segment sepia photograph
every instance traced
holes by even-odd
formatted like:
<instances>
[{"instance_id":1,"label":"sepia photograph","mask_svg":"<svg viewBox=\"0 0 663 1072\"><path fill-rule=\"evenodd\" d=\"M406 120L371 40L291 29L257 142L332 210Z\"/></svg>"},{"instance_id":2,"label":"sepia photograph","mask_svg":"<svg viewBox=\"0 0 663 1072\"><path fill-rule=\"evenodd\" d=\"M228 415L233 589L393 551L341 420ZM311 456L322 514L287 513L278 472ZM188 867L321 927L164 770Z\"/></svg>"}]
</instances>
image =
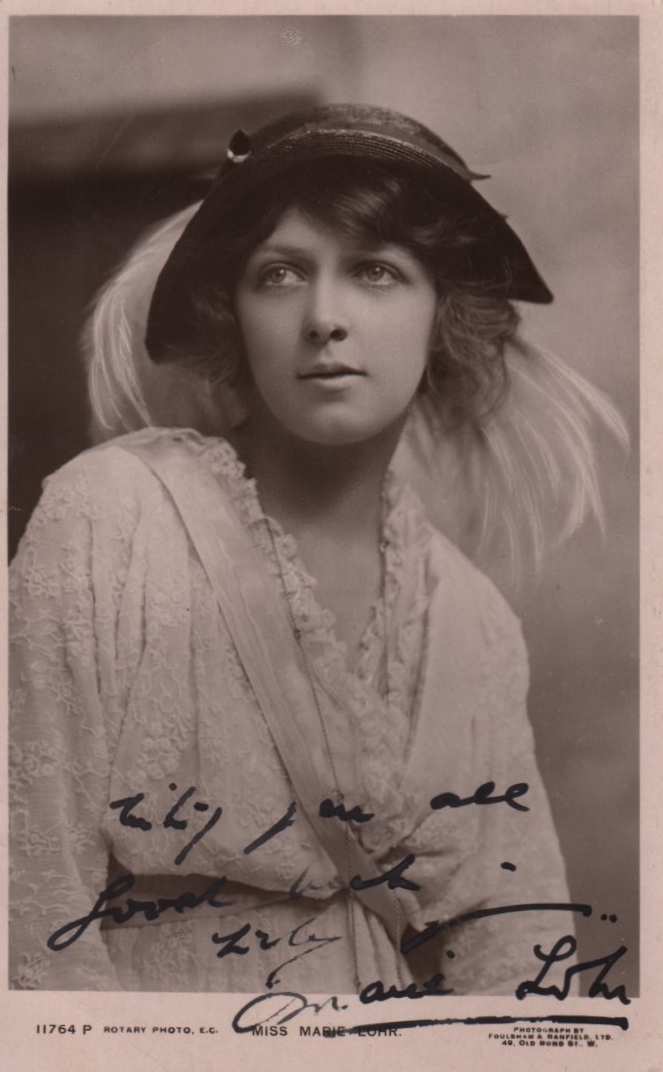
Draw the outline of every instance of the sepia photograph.
<instances>
[{"instance_id":1,"label":"sepia photograph","mask_svg":"<svg viewBox=\"0 0 663 1072\"><path fill-rule=\"evenodd\" d=\"M463 1018L457 999L508 998L524 1018L562 1019L575 999L593 998L590 1021L623 1024L641 993L640 730L640 27L637 15L163 14L12 15L8 21L8 363L9 991L128 993L137 1011L150 994L233 995L234 1032L295 1035L299 1008L338 1012L349 995L388 1034L420 1014Z\"/></svg>"}]
</instances>

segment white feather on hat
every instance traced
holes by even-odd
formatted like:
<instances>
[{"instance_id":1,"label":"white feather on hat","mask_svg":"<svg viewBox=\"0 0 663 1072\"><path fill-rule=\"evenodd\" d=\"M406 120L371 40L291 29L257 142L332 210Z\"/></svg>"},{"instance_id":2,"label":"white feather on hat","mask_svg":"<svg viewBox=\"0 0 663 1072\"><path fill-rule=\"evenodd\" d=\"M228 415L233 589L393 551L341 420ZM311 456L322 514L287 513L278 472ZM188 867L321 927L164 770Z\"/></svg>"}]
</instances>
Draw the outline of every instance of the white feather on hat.
<instances>
[{"instance_id":1,"label":"white feather on hat","mask_svg":"<svg viewBox=\"0 0 663 1072\"><path fill-rule=\"evenodd\" d=\"M629 438L622 418L606 396L556 356L517 337L505 351L510 386L503 404L480 424L449 430L429 395L419 397L412 409L394 465L419 489L433 521L470 555L483 553L497 542L505 549L514 570L525 553L539 565L546 550L568 538L590 516L603 523L595 447L598 430L604 429L626 447ZM228 386L175 363L155 364L149 358L144 343L147 315L154 284L174 245L199 205L193 205L158 225L143 237L99 294L83 335L92 413L91 437L97 442L148 426L191 427L203 434L222 436L243 418L242 401Z\"/></svg>"}]
</instances>

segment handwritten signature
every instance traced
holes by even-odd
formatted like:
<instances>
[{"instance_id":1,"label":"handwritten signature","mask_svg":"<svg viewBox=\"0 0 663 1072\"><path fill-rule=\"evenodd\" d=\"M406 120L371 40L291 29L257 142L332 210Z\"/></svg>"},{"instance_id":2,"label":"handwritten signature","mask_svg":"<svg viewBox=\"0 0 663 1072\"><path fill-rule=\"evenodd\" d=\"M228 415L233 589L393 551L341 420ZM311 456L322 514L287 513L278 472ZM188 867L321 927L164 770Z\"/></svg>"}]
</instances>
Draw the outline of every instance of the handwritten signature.
<instances>
[{"instance_id":1,"label":"handwritten signature","mask_svg":"<svg viewBox=\"0 0 663 1072\"><path fill-rule=\"evenodd\" d=\"M541 986L551 968L556 964L573 956L577 950L577 942L574 936L568 935L559 939L548 954L543 952L540 945L536 945L533 951L538 960L543 961L543 966L536 979L521 982L515 992L515 996L521 1000L529 994L535 994L553 997L561 1001L568 996L574 975L593 969L601 969L591 983L587 996L591 998L600 996L610 1000L617 998L622 1004L630 1004L624 985L619 985L610 991L605 981L607 974L613 966L627 951L627 947L623 946L607 956L571 966L565 970L562 986L551 985Z\"/></svg>"},{"instance_id":2,"label":"handwritten signature","mask_svg":"<svg viewBox=\"0 0 663 1072\"><path fill-rule=\"evenodd\" d=\"M573 976L584 971L599 969L589 989L588 996L619 1000L622 1004L631 1004L622 984L610 991L605 981L608 971L627 950L624 946L605 957L575 965L567 969L562 986L542 986L546 974L553 965L574 955L577 946L573 936L568 935L559 939L547 954L538 945L534 947L534 954L544 965L536 979L524 981L518 985L515 994L521 1000L528 994L554 997L561 1001L568 996ZM232 1022L233 1030L238 1033L248 1032L271 1021L276 1025L282 1025L309 1010L318 1015L324 1010L337 1012L346 1010L349 1006L341 1004L338 996L331 996L321 1003L315 1002L301 994L289 991L280 991L253 998L238 1011ZM359 1000L364 1004L394 1000L416 1000L429 997L443 997L453 993L453 989L444 987L444 974L437 973L420 985L413 982L404 987L388 986L378 979L361 989ZM472 1020L464 1019L408 1021L397 1026L430 1026L442 1023L488 1023L495 1018L481 1017ZM607 1021L604 1017L575 1016L573 1022L601 1023ZM620 1018L610 1018L610 1022L627 1030L628 1022ZM537 1021L556 1020L560 1018L542 1016L533 1018ZM512 1022L529 1018L498 1018ZM380 1023L376 1028L387 1028L394 1025ZM349 1031L359 1032L362 1028L354 1028Z\"/></svg>"},{"instance_id":3,"label":"handwritten signature","mask_svg":"<svg viewBox=\"0 0 663 1072\"><path fill-rule=\"evenodd\" d=\"M274 1020L275 1025L285 1024L308 1009L319 1015L324 1010L339 1012L347 1010L349 1006L341 1003L339 996L331 996L320 1002L315 1002L296 992L280 991L273 993L260 995L246 1003L233 1018L232 1027L236 1033L252 1032L255 1028Z\"/></svg>"}]
</instances>

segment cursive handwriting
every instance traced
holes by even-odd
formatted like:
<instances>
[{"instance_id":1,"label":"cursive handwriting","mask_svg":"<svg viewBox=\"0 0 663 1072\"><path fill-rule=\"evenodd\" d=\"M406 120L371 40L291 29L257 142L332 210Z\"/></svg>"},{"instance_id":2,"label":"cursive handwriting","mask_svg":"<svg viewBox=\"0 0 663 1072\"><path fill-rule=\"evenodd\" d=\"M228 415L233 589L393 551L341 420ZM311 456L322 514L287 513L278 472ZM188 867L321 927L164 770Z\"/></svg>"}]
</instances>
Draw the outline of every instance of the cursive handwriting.
<instances>
[{"instance_id":1,"label":"cursive handwriting","mask_svg":"<svg viewBox=\"0 0 663 1072\"><path fill-rule=\"evenodd\" d=\"M305 896L309 891L312 893L326 891L330 893L334 893L342 888L342 884L334 878L319 884L309 880L305 881L310 868L306 867L297 877L290 886L289 893L290 899L295 900Z\"/></svg>"},{"instance_id":2,"label":"cursive handwriting","mask_svg":"<svg viewBox=\"0 0 663 1072\"><path fill-rule=\"evenodd\" d=\"M591 905L581 903L551 902L503 905L484 909L472 910L446 922L430 921L425 924L424 930L404 939L401 943L400 949L403 954L407 954L447 930L455 928L470 921L498 915L536 911L561 911L581 914L586 917L591 916L593 911Z\"/></svg>"},{"instance_id":3,"label":"cursive handwriting","mask_svg":"<svg viewBox=\"0 0 663 1072\"><path fill-rule=\"evenodd\" d=\"M544 964L536 980L523 981L518 987L515 996L521 1000L528 994L534 994L553 997L561 1001L568 996L573 977L580 972L600 968L589 989L587 996L591 998L601 996L608 1000L617 999L624 1004L630 1004L624 985L619 985L611 991L604 981L611 968L627 951L627 947L622 946L613 953L601 958L574 965L566 969L562 986L551 985L540 986L552 966L573 956L577 949L577 942L574 936L568 935L559 939L548 954L543 952L540 945L534 946L534 954Z\"/></svg>"},{"instance_id":4,"label":"cursive handwriting","mask_svg":"<svg viewBox=\"0 0 663 1072\"><path fill-rule=\"evenodd\" d=\"M243 853L247 855L253 852L275 836L294 824L294 816L297 810L297 806L296 802L292 802L289 806L284 816L275 823L264 833L252 841L249 845L244 848Z\"/></svg>"},{"instance_id":5,"label":"cursive handwriting","mask_svg":"<svg viewBox=\"0 0 663 1072\"><path fill-rule=\"evenodd\" d=\"M310 1001L303 995L293 992L278 992L270 994L264 994L252 999L240 1009L233 1019L232 1028L237 1033L245 1033L273 1019L276 1025L284 1024L307 1010L311 1010L318 1015L324 1010L338 1012L348 1009L347 1005L339 1004L340 999L336 996L332 996L319 1003Z\"/></svg>"},{"instance_id":6,"label":"cursive handwriting","mask_svg":"<svg viewBox=\"0 0 663 1072\"><path fill-rule=\"evenodd\" d=\"M517 811L526 812L530 810L527 806L516 803L516 799L526 794L529 789L528 783L516 783L508 787L504 794L500 796L492 796L496 786L492 780L479 786L472 796L462 799L452 792L444 792L434 797L430 802L431 809L440 810L447 807L455 809L465 807L473 804L482 806L503 803Z\"/></svg>"},{"instance_id":7,"label":"cursive handwriting","mask_svg":"<svg viewBox=\"0 0 663 1072\"><path fill-rule=\"evenodd\" d=\"M314 934L302 934L304 929L315 922L315 917L311 917L287 933L273 938L266 932L247 923L230 934L220 935L218 932L212 935L212 942L222 947L217 954L218 959L232 954L245 955L250 952L250 946L237 944L243 939L248 939L253 929L253 937L258 940L260 950L267 951L283 943L289 948L301 950L281 963L268 974L265 984L267 989L272 989L274 985L280 983L279 972L289 965L312 953L319 951L328 945L341 940L341 936L319 937Z\"/></svg>"},{"instance_id":8,"label":"cursive handwriting","mask_svg":"<svg viewBox=\"0 0 663 1072\"><path fill-rule=\"evenodd\" d=\"M120 925L139 915L152 922L169 910L181 914L206 903L214 908L232 907L236 901L218 901L217 896L228 879L212 878L207 889L199 896L187 891L178 896L141 900L131 897L121 900L136 885L136 878L128 872L106 885L88 914L58 928L47 940L48 949L58 953L75 943L93 923L108 919ZM219 948L216 957L243 956L252 950L267 951L279 945L289 954L267 977L265 986L270 990L281 981L279 975L286 967L338 940L341 936L320 937L306 930L316 921L314 915L287 933L274 936L247 923L226 935L216 931L210 938ZM623 986L609 987L605 980L612 966L627 950L623 946L608 956L568 967L561 986L548 983L548 973L553 966L571 957L576 951L575 939L565 935L547 954L536 944L534 954L543 965L536 978L520 982L515 995L521 1000L528 994L550 995L561 1001L568 996L575 974L592 970L596 971L588 995L630 1003ZM448 921L429 920L417 934L410 933L400 944L400 952L406 955L443 932L473 920L509 913L553 911L592 915L591 905L543 902L505 905L473 910ZM432 810L503 804L519 812L530 809L517 801L529 791L528 783L513 783L501 794L495 794L495 782L489 781L479 786L471 796L463 798L452 792L442 792L429 801ZM360 990L360 1000L365 1004L402 998L409 999L445 995L454 992L444 987L444 974L438 973L420 985L412 983L400 988L377 980ZM367 879L358 874L349 880L349 890L359 892L384 884L391 890L419 891L422 887L404 874L417 860L411 852L383 873ZM210 812L210 803L195 799L195 785L180 793L174 782L168 788L179 795L160 822L164 829L187 830L193 814ZM110 802L110 808L119 813L119 823L143 834L153 829L153 822L139 812L146 793L137 793ZM319 817L333 821L360 824L370 822L375 816L359 807L325 798L319 805ZM295 824L299 806L293 801L282 816L242 850L245 855L251 854ZM309 893L334 892L341 887L337 879L320 884L308 880L308 867L292 883L287 895L294 901ZM190 852L221 818L222 808L218 805L175 858L174 865L180 865ZM309 1004L301 995L289 995L292 1000ZM506 862L502 867L516 868Z\"/></svg>"},{"instance_id":9,"label":"cursive handwriting","mask_svg":"<svg viewBox=\"0 0 663 1072\"><path fill-rule=\"evenodd\" d=\"M430 808L437 811L446 808L459 809L473 804L480 806L503 803L515 810L523 812L530 811L527 806L517 803L517 799L526 794L529 789L528 783L515 783L509 786L502 795L493 795L496 787L492 780L479 786L471 796L463 798L452 792L442 792L430 800ZM153 822L135 811L147 797L143 791L110 802L109 807L118 812L121 825L146 833L153 829ZM201 800L191 801L197 788L190 785L178 798L170 808L162 821L163 829L186 830L190 819L179 817L182 811L189 803L193 812L204 813L210 811L210 804ZM358 805L346 806L344 802L335 802L330 798L326 798L319 804L318 817L325 819L336 819L344 823L364 824L374 819L376 814L364 810ZM296 802L292 802L284 815L243 849L243 853L248 855L294 824L298 807ZM174 863L180 866L194 847L219 821L224 811L219 804L207 820L175 858ZM178 790L177 784L171 782L168 787L173 793ZM419 887L408 885L404 888L414 889Z\"/></svg>"},{"instance_id":10,"label":"cursive handwriting","mask_svg":"<svg viewBox=\"0 0 663 1072\"><path fill-rule=\"evenodd\" d=\"M109 917L117 924L125 923L137 914L143 914L148 922L157 919L166 911L174 911L181 914L188 910L193 910L203 904L208 904L215 908L224 908L234 905L234 901L217 901L216 896L226 882L225 876L211 880L210 886L199 896L186 891L175 898L163 898L141 901L128 897L124 905L104 907L109 902L122 896L135 886L136 880L134 875L126 873L113 880L100 895L89 914L65 925L54 932L47 940L47 947L56 953L69 947L81 937L92 923Z\"/></svg>"},{"instance_id":11,"label":"cursive handwriting","mask_svg":"<svg viewBox=\"0 0 663 1072\"><path fill-rule=\"evenodd\" d=\"M360 1002L367 1004L375 1002L381 1002L392 999L418 999L433 996L443 996L453 993L453 988L439 989L444 981L444 974L436 973L427 981L422 984L422 990L417 989L417 984L413 982L400 989L393 985L386 989L381 981L376 981L369 984L362 989L359 995Z\"/></svg>"},{"instance_id":12,"label":"cursive handwriting","mask_svg":"<svg viewBox=\"0 0 663 1072\"><path fill-rule=\"evenodd\" d=\"M110 802L109 807L114 810L120 810L119 822L123 825L146 832L152 829L153 824L142 816L133 815L133 809L139 805L145 798L145 793L139 793L135 795ZM189 820L177 818L178 813L196 792L195 786L191 786L183 793L169 810L164 819L162 824L165 829L186 830ZM177 855L174 860L175 865L181 865L190 852L206 833L214 827L221 817L222 809L219 805L214 811L208 821L191 839ZM196 801L192 806L196 812L205 812L209 810L209 804L203 801ZM171 783L168 788L174 792L178 788L176 784Z\"/></svg>"},{"instance_id":13,"label":"cursive handwriting","mask_svg":"<svg viewBox=\"0 0 663 1072\"><path fill-rule=\"evenodd\" d=\"M386 883L389 889L403 888L403 889L415 891L421 889L420 885L408 879L403 877L403 872L415 862L415 854L409 854L387 871L372 879L363 879L358 875L351 879L349 885L352 890L359 891L370 888Z\"/></svg>"},{"instance_id":14,"label":"cursive handwriting","mask_svg":"<svg viewBox=\"0 0 663 1072\"><path fill-rule=\"evenodd\" d=\"M337 818L344 822L366 823L375 818L374 813L365 812L358 806L354 806L348 811L342 802L335 806L332 800L327 798L320 803L319 810L319 816L323 818Z\"/></svg>"},{"instance_id":15,"label":"cursive handwriting","mask_svg":"<svg viewBox=\"0 0 663 1072\"><path fill-rule=\"evenodd\" d=\"M485 1015L470 1017L452 1017L440 1019L424 1019L402 1020L360 1024L347 1028L330 1028L329 1034L359 1035L364 1034L386 1034L396 1030L459 1025L481 1027L492 1026L501 1027L519 1024L587 1025L618 1028L628 1032L630 1024L627 1018L585 1015L551 1015L525 1016ZM253 998L238 1010L232 1022L232 1028L237 1033L248 1033L271 1020L277 1025L281 1025L310 1010L317 1016L324 1010L328 1012L342 1012L348 1009L348 1004L341 1004L338 996L332 996L319 1003L311 1001L303 995L293 992L277 992Z\"/></svg>"}]
</instances>

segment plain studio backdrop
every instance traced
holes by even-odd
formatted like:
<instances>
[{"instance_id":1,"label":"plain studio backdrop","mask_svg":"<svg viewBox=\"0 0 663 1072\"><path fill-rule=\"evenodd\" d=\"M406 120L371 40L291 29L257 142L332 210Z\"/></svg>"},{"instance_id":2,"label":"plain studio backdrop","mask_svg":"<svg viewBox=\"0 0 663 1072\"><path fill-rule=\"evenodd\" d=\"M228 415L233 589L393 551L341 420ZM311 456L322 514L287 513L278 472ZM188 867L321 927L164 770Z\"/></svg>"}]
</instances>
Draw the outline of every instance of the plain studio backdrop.
<instances>
[{"instance_id":1,"label":"plain studio backdrop","mask_svg":"<svg viewBox=\"0 0 663 1072\"><path fill-rule=\"evenodd\" d=\"M357 101L397 108L430 126L463 155L473 170L493 175L481 189L510 219L557 298L551 307L522 309L527 335L556 352L610 395L627 419L634 445L627 459L608 441L598 443L606 505L606 540L592 524L549 560L539 577L527 570L518 588L508 586L500 560L485 564L523 620L532 666L530 709L539 757L566 859L573 901L591 903L595 915L578 923L582 959L606 955L624 943L630 951L611 972L611 981L637 993L638 825L638 707L637 703L638 543L638 22L632 17L46 17L12 18L10 32L10 546L12 553L39 495L41 479L88 445L84 376L76 342L91 297L143 228L200 195L202 178L219 163L228 135L239 126L249 129L289 108L314 102Z\"/></svg>"}]
</instances>

